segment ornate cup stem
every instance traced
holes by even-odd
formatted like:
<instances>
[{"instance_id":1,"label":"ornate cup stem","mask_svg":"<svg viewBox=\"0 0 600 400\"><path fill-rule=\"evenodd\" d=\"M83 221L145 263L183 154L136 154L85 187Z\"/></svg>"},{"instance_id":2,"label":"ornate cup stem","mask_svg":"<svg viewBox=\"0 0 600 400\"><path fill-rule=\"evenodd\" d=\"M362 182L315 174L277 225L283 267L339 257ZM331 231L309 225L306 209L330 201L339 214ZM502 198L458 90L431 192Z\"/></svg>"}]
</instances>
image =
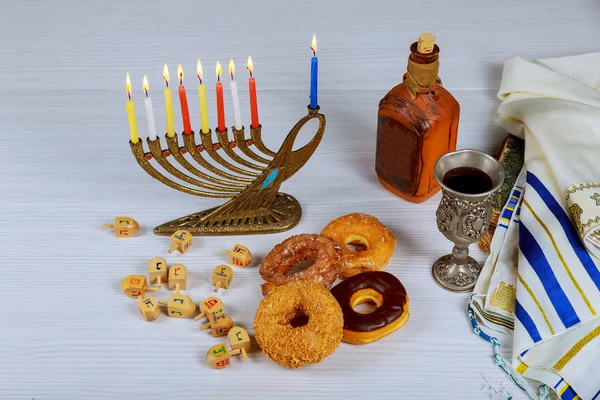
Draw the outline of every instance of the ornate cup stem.
<instances>
[{"instance_id":1,"label":"ornate cup stem","mask_svg":"<svg viewBox=\"0 0 600 400\"><path fill-rule=\"evenodd\" d=\"M482 267L476 260L469 256L468 246L483 237L488 230L491 216L491 210L490 195L498 189L504 180L504 173L499 163L492 157L484 153L474 150L461 150L441 156L434 168L434 176L442 187L442 198L437 211L437 224L440 231L445 237L454 243L452 253L441 257L433 265L432 271L435 282L444 289L456 292L471 291L474 287ZM486 174L491 180L491 185L480 193L462 193L444 184L444 177L447 172L458 168L467 170L476 169ZM474 177L470 178L465 172L466 179L472 179L473 187L478 183Z\"/></svg>"},{"instance_id":2,"label":"ornate cup stem","mask_svg":"<svg viewBox=\"0 0 600 400\"><path fill-rule=\"evenodd\" d=\"M469 256L468 246L460 247L456 245L455 244L452 251L452 255L455 259L456 263L459 265L465 264L466 263Z\"/></svg>"}]
</instances>

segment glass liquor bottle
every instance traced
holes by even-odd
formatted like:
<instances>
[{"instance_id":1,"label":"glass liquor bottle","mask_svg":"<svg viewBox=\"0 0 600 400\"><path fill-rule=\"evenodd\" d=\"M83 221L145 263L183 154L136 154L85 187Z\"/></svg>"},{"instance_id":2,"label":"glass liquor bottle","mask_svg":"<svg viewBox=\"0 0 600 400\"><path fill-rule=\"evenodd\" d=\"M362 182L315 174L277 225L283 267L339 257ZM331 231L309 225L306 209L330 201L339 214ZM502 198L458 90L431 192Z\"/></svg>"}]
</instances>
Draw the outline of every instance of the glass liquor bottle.
<instances>
[{"instance_id":1,"label":"glass liquor bottle","mask_svg":"<svg viewBox=\"0 0 600 400\"><path fill-rule=\"evenodd\" d=\"M438 58L440 50L432 34L425 33L419 36L419 40L411 45L407 71L403 77L403 82L391 89L379 103L376 154L376 171L380 182L385 188L406 200L416 203L423 202L439 191L440 187L433 175L433 167L438 158L445 153L456 150L457 134L460 110L458 102L442 85L438 76L439 62Z\"/></svg>"}]
</instances>

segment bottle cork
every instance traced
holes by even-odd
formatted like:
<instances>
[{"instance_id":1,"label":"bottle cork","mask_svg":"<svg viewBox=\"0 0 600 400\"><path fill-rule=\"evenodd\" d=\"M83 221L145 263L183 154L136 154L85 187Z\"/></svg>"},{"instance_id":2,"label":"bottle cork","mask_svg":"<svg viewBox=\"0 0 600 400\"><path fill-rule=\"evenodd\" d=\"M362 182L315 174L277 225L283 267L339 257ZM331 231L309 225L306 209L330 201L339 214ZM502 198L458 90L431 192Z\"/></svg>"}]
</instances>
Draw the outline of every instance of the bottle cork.
<instances>
[{"instance_id":1,"label":"bottle cork","mask_svg":"<svg viewBox=\"0 0 600 400\"><path fill-rule=\"evenodd\" d=\"M422 54L427 54L432 52L434 48L435 42L435 37L433 34L429 33L426 32L421 34L418 39L417 47L417 51Z\"/></svg>"}]
</instances>

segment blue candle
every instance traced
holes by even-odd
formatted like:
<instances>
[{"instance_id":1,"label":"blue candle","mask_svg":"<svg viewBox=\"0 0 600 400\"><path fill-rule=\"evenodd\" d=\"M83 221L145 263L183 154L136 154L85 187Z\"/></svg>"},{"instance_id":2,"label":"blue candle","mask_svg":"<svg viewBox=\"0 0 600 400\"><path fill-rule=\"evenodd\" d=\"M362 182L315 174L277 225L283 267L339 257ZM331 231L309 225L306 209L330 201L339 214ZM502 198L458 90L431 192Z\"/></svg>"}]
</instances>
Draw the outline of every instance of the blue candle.
<instances>
[{"instance_id":1,"label":"blue candle","mask_svg":"<svg viewBox=\"0 0 600 400\"><path fill-rule=\"evenodd\" d=\"M318 82L318 59L316 56L317 47L316 40L316 35L313 35L312 43L311 48L313 52L313 56L311 62L311 74L310 97L310 108L314 109L318 108L317 90Z\"/></svg>"}]
</instances>

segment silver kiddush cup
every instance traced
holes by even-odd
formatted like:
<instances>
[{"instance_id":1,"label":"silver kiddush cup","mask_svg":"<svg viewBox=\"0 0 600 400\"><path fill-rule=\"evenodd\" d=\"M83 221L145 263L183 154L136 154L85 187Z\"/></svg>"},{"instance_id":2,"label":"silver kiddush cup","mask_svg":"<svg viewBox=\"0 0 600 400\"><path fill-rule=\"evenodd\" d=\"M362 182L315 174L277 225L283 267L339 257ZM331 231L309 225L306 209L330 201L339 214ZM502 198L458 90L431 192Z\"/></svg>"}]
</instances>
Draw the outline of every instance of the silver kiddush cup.
<instances>
[{"instance_id":1,"label":"silver kiddush cup","mask_svg":"<svg viewBox=\"0 0 600 400\"><path fill-rule=\"evenodd\" d=\"M469 256L468 246L476 242L485 235L489 227L491 216L491 206L490 197L502 184L504 180L504 172L502 167L495 158L476 150L465 149L445 154L439 158L434 167L434 175L442 188L442 198L437 211L437 227L446 238L454 243L452 254L446 255L438 259L433 265L433 276L436 283L444 289L455 292L471 291L474 287L481 270L481 266L476 260ZM451 181L450 176L458 177L458 180ZM446 173L453 171L445 181Z\"/></svg>"}]
</instances>

